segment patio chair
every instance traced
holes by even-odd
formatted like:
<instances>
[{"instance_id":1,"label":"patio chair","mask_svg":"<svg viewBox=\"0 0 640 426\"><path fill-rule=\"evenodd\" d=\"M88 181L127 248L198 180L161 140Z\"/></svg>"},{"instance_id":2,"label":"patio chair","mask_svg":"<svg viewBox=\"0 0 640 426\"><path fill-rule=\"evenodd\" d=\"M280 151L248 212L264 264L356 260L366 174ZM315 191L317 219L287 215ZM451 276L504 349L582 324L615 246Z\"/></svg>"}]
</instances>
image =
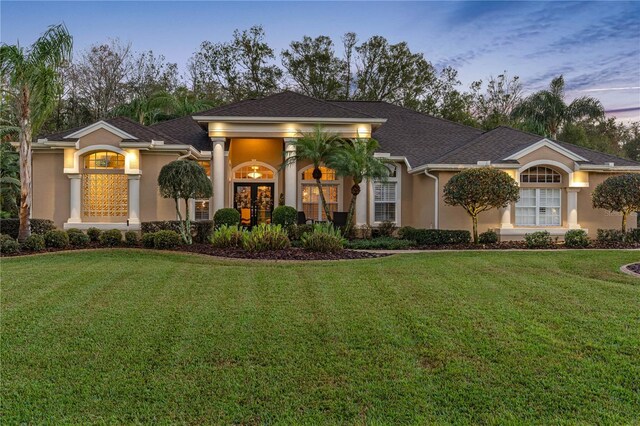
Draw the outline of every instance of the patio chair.
<instances>
[{"instance_id":1,"label":"patio chair","mask_svg":"<svg viewBox=\"0 0 640 426\"><path fill-rule=\"evenodd\" d=\"M299 225L312 224L312 225L316 222L312 219L307 219L304 211L298 211L297 214L297 224Z\"/></svg>"}]
</instances>

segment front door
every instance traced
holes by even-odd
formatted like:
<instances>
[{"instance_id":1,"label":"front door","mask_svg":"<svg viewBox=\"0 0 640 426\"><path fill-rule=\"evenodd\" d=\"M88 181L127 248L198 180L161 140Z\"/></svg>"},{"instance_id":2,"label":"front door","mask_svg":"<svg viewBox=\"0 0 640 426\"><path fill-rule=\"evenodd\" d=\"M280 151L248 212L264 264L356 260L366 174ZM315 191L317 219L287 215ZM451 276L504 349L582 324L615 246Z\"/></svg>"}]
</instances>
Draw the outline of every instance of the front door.
<instances>
[{"instance_id":1,"label":"front door","mask_svg":"<svg viewBox=\"0 0 640 426\"><path fill-rule=\"evenodd\" d=\"M235 183L234 188L234 207L240 212L241 218L240 225L248 228L262 223L271 224L271 215L273 208L273 203L274 183Z\"/></svg>"}]
</instances>

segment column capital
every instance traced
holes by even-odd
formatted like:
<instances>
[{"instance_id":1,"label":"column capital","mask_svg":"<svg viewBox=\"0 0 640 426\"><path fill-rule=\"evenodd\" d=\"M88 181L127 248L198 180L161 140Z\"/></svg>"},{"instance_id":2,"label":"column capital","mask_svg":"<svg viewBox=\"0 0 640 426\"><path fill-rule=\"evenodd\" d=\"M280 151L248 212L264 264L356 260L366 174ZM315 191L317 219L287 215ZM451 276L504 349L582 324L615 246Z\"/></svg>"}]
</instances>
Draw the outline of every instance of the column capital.
<instances>
[{"instance_id":1,"label":"column capital","mask_svg":"<svg viewBox=\"0 0 640 426\"><path fill-rule=\"evenodd\" d=\"M212 137L210 138L214 145L219 144L223 144L223 146L226 142L226 138L222 137Z\"/></svg>"},{"instance_id":2,"label":"column capital","mask_svg":"<svg viewBox=\"0 0 640 426\"><path fill-rule=\"evenodd\" d=\"M284 140L285 144L289 144L294 143L299 139L297 138L285 137Z\"/></svg>"},{"instance_id":3,"label":"column capital","mask_svg":"<svg viewBox=\"0 0 640 426\"><path fill-rule=\"evenodd\" d=\"M81 178L81 174L67 174L67 177L70 179L79 179Z\"/></svg>"},{"instance_id":4,"label":"column capital","mask_svg":"<svg viewBox=\"0 0 640 426\"><path fill-rule=\"evenodd\" d=\"M140 180L141 176L140 174L129 174L127 176L129 180Z\"/></svg>"},{"instance_id":5,"label":"column capital","mask_svg":"<svg viewBox=\"0 0 640 426\"><path fill-rule=\"evenodd\" d=\"M566 191L569 192L575 193L580 192L581 188L579 187L568 187L567 186Z\"/></svg>"}]
</instances>

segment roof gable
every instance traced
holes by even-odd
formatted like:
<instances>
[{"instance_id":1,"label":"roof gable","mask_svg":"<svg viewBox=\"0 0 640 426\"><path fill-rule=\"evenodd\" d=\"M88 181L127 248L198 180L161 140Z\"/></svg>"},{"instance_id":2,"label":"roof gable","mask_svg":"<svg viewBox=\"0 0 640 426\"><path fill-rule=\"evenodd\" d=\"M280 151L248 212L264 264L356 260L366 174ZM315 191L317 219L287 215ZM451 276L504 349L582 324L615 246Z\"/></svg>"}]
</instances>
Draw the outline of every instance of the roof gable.
<instances>
[{"instance_id":1,"label":"roof gable","mask_svg":"<svg viewBox=\"0 0 640 426\"><path fill-rule=\"evenodd\" d=\"M519 151L504 158L504 160L518 160L526 155L535 151L541 148L545 147L549 148L574 161L590 161L568 149L563 147L556 143L548 139L544 138L538 142L528 146L520 150Z\"/></svg>"},{"instance_id":2,"label":"roof gable","mask_svg":"<svg viewBox=\"0 0 640 426\"><path fill-rule=\"evenodd\" d=\"M94 132L100 129L103 129L123 139L137 140L138 138L106 122L101 120L74 132L64 136L64 139L78 139L89 134Z\"/></svg>"}]
</instances>

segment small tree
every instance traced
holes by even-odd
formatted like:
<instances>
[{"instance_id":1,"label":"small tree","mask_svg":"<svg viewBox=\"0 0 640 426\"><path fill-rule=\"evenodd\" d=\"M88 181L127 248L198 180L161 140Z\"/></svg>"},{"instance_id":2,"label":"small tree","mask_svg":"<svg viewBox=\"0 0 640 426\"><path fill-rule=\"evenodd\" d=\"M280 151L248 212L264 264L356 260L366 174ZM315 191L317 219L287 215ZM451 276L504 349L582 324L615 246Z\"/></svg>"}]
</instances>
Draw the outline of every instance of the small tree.
<instances>
[{"instance_id":1,"label":"small tree","mask_svg":"<svg viewBox=\"0 0 640 426\"><path fill-rule=\"evenodd\" d=\"M204 168L194 161L184 160L175 160L162 167L158 177L158 184L162 197L174 199L178 218L180 222L180 230L183 241L187 244L192 244L189 200L197 198L209 198L212 194L212 185L206 174ZM184 200L186 216L183 220L179 204L179 200Z\"/></svg>"},{"instance_id":2,"label":"small tree","mask_svg":"<svg viewBox=\"0 0 640 426\"><path fill-rule=\"evenodd\" d=\"M598 208L605 209L611 212L622 212L622 231L626 233L626 224L628 215L635 211L640 211L640 174L625 174L608 178L597 186L592 194L592 204L594 208Z\"/></svg>"},{"instance_id":3,"label":"small tree","mask_svg":"<svg viewBox=\"0 0 640 426\"><path fill-rule=\"evenodd\" d=\"M465 170L453 176L444 187L444 200L446 204L454 206L462 206L472 218L474 243L478 243L477 218L479 213L495 208L504 208L510 203L519 201L519 189L516 181L503 171L488 167Z\"/></svg>"}]
</instances>

